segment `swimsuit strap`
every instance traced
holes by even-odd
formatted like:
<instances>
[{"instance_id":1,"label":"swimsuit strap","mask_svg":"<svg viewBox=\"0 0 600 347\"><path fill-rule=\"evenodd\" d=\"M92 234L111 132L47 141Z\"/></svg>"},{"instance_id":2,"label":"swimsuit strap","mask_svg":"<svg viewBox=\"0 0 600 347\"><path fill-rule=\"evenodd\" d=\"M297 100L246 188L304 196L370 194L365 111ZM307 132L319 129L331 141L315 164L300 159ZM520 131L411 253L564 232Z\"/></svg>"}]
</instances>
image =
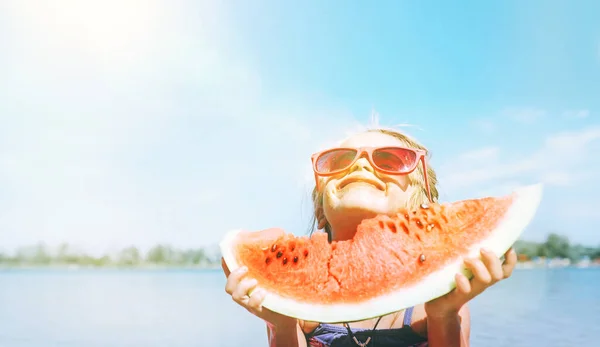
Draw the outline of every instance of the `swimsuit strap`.
<instances>
[{"instance_id":1,"label":"swimsuit strap","mask_svg":"<svg viewBox=\"0 0 600 347\"><path fill-rule=\"evenodd\" d=\"M406 309L404 313L403 325L406 326L410 326L411 324L412 319L412 315L414 307L410 307Z\"/></svg>"}]
</instances>

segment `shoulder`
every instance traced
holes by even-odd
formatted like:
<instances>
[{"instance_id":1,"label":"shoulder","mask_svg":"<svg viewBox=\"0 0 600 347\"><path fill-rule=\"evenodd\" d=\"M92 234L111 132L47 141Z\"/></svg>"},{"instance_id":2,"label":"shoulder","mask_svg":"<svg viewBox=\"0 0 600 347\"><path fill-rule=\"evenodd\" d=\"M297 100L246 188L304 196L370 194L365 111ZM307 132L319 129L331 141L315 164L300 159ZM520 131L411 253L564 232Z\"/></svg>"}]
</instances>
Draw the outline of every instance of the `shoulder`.
<instances>
[{"instance_id":1,"label":"shoulder","mask_svg":"<svg viewBox=\"0 0 600 347\"><path fill-rule=\"evenodd\" d=\"M469 308L467 304L466 304L460 309L459 314L459 315L462 321L470 321L470 312Z\"/></svg>"},{"instance_id":2,"label":"shoulder","mask_svg":"<svg viewBox=\"0 0 600 347\"><path fill-rule=\"evenodd\" d=\"M427 335L427 318L423 303L414 307L411 321L410 325L413 330L414 331L419 334L425 336Z\"/></svg>"},{"instance_id":3,"label":"shoulder","mask_svg":"<svg viewBox=\"0 0 600 347\"><path fill-rule=\"evenodd\" d=\"M461 330L466 333L467 336L471 335L470 334L470 329L471 319L470 312L469 308L467 304L466 304L460 309L459 314L461 325Z\"/></svg>"},{"instance_id":4,"label":"shoulder","mask_svg":"<svg viewBox=\"0 0 600 347\"><path fill-rule=\"evenodd\" d=\"M414 307L410 321L410 325L413 330L414 331L419 334L425 336L427 335L427 317L424 306L425 305L421 304ZM470 312L467 304L465 304L459 312L461 323L463 330L468 331L470 330ZM320 323L316 322L298 320L298 325L305 334L310 334L318 327ZM397 328L402 326L402 318L397 316L389 315L389 317L392 321L391 326L393 328Z\"/></svg>"},{"instance_id":5,"label":"shoulder","mask_svg":"<svg viewBox=\"0 0 600 347\"><path fill-rule=\"evenodd\" d=\"M414 331L422 335L427 335L427 315L423 304L419 305L416 305L413 312L413 316L411 322L411 326ZM466 303L459 311L458 315L460 320L462 330L467 332L470 331L470 320L471 320L469 307Z\"/></svg>"},{"instance_id":6,"label":"shoulder","mask_svg":"<svg viewBox=\"0 0 600 347\"><path fill-rule=\"evenodd\" d=\"M301 329L305 334L309 334L313 332L319 325L319 323L315 322L305 321L299 320L298 323Z\"/></svg>"}]
</instances>

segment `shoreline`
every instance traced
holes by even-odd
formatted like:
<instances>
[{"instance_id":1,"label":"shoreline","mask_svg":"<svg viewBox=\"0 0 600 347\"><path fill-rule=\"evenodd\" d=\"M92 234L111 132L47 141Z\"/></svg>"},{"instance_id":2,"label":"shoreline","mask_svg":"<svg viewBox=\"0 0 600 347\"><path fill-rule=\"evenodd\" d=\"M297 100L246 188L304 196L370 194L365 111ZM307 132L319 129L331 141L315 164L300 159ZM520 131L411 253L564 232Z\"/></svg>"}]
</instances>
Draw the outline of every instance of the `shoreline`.
<instances>
[{"instance_id":1,"label":"shoreline","mask_svg":"<svg viewBox=\"0 0 600 347\"><path fill-rule=\"evenodd\" d=\"M71 271L80 270L149 270L153 271L176 270L220 270L221 268L220 264L197 266L194 265L190 266L168 265L138 265L134 266L118 265L106 265L100 266L88 265L66 264L40 265L10 265L0 264L0 271L9 270L73 270Z\"/></svg>"},{"instance_id":2,"label":"shoreline","mask_svg":"<svg viewBox=\"0 0 600 347\"><path fill-rule=\"evenodd\" d=\"M89 270L101 271L106 270L133 271L163 271L167 270L180 271L210 271L222 270L220 264L202 265L203 266L193 265L138 265L134 266L116 265L106 265L102 266L67 264L37 265L12 265L0 264L0 271L23 270L29 270L33 271L40 270L66 270L70 271ZM577 269L600 268L600 264L595 263L585 264L544 263L524 262L518 262L514 270L529 270L552 269Z\"/></svg>"}]
</instances>

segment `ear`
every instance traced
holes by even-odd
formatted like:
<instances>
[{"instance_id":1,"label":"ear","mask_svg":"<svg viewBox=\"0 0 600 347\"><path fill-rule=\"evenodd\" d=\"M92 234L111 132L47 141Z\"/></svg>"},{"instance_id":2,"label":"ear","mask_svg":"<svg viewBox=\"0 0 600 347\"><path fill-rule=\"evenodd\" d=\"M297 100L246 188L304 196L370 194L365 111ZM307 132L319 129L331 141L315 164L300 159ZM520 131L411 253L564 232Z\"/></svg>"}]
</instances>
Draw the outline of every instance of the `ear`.
<instances>
[{"instance_id":1,"label":"ear","mask_svg":"<svg viewBox=\"0 0 600 347\"><path fill-rule=\"evenodd\" d=\"M325 216L324 211L322 207L318 207L315 211L315 215L317 223L317 229L320 230L324 229L327 224L327 221Z\"/></svg>"}]
</instances>

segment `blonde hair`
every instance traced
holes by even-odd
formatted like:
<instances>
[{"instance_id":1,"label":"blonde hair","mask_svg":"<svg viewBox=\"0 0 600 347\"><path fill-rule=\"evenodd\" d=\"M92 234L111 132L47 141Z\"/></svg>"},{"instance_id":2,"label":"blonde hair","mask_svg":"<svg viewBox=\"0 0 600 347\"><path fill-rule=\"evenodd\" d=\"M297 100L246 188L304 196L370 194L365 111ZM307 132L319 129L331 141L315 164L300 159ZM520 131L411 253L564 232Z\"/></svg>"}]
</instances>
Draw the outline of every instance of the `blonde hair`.
<instances>
[{"instance_id":1,"label":"blonde hair","mask_svg":"<svg viewBox=\"0 0 600 347\"><path fill-rule=\"evenodd\" d=\"M408 175L410 184L416 188L411 196L408 200L406 206L408 208L415 208L424 202L428 202L428 198L422 166L418 165L416 169ZM425 150L427 151L427 148L420 144L414 139L405 134L393 129L378 127L365 130L362 132L378 132L396 138L407 147ZM314 211L311 223L311 233L315 230L318 223L316 212L318 209L322 209L323 201L323 192L317 190L316 184L312 191L312 199ZM437 187L437 175L428 162L427 169L427 178L429 185L432 200L437 203L439 194ZM332 235L330 226L328 222L325 228L331 242ZM427 153L427 159L431 156Z\"/></svg>"}]
</instances>

